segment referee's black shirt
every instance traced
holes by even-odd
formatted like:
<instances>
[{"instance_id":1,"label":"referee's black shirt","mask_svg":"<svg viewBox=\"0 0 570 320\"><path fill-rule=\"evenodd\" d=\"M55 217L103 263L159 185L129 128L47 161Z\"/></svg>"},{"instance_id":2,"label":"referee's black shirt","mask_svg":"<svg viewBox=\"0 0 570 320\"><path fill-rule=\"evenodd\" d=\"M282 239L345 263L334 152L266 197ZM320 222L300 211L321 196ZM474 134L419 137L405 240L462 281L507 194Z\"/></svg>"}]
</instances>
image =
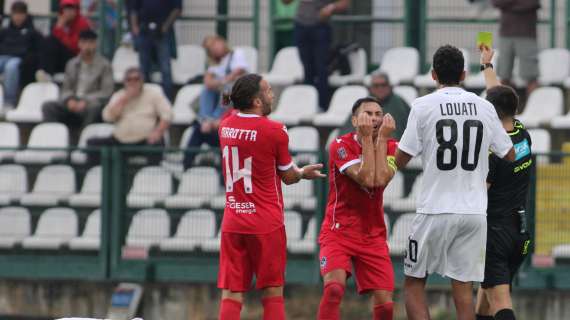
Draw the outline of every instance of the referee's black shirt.
<instances>
[{"instance_id":1,"label":"referee's black shirt","mask_svg":"<svg viewBox=\"0 0 570 320\"><path fill-rule=\"evenodd\" d=\"M530 136L521 123L515 120L514 129L508 133L513 143L516 155L514 162L509 162L500 158L493 154L490 154L489 163L489 170L487 181L491 186L488 190L488 205L487 214L490 221L509 217L517 208L526 206L528 190L530 182L530 176L531 168L534 164L531 158L531 140Z\"/></svg>"}]
</instances>

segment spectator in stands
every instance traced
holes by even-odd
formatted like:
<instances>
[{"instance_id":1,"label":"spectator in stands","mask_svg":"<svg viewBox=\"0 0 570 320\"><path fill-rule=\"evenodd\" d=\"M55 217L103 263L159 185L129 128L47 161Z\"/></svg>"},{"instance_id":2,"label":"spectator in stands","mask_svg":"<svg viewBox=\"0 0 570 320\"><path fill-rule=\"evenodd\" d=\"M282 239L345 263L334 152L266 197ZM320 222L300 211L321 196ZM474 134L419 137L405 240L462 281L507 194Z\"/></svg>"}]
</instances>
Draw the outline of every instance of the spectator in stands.
<instances>
[{"instance_id":1,"label":"spectator in stands","mask_svg":"<svg viewBox=\"0 0 570 320\"><path fill-rule=\"evenodd\" d=\"M51 35L45 41L40 59L40 69L36 74L37 81L51 81L51 76L57 73L64 72L67 62L79 53L79 35L83 30L90 29L90 25L87 19L80 14L80 0L60 0L59 8L59 12L55 26L53 27Z\"/></svg>"},{"instance_id":2,"label":"spectator in stands","mask_svg":"<svg viewBox=\"0 0 570 320\"><path fill-rule=\"evenodd\" d=\"M164 145L163 137L170 124L172 116L172 106L160 88L155 88L150 84L144 84L144 77L141 70L135 66L125 71L124 82L124 88L113 94L110 101L104 109L102 114L104 121L116 124L113 133L110 137L88 139L87 146L106 146L110 145L125 146L155 146ZM89 157L89 163L94 164L99 162L98 154L91 153Z\"/></svg>"},{"instance_id":3,"label":"spectator in stands","mask_svg":"<svg viewBox=\"0 0 570 320\"><path fill-rule=\"evenodd\" d=\"M332 40L332 30L328 21L333 14L344 11L350 6L350 0L316 0L312 1L300 1L295 20L295 44L298 48L300 56L304 69L305 83L316 87L319 94L319 104L321 109L325 111L328 107L329 95L328 74L327 63ZM294 0L282 0L283 3L288 4Z\"/></svg>"},{"instance_id":4,"label":"spectator in stands","mask_svg":"<svg viewBox=\"0 0 570 320\"><path fill-rule=\"evenodd\" d=\"M406 127L408 116L410 112L410 107L406 101L401 97L393 92L393 88L389 80L388 75L382 72L376 72L371 77L371 82L369 88L370 95L378 99L379 100L384 112L391 115L394 119L396 123L396 128L391 137L399 141ZM342 127L340 135L353 131L353 127L350 117Z\"/></svg>"},{"instance_id":5,"label":"spectator in stands","mask_svg":"<svg viewBox=\"0 0 570 320\"><path fill-rule=\"evenodd\" d=\"M12 4L11 9L10 21L8 26L0 30L0 72L2 72L4 79L4 101L7 106L14 107L17 102L18 93L21 85L25 85L29 83L37 67L38 53L42 40L41 34L34 29L32 19L28 14L27 4L21 1L17 1ZM29 67L22 67L25 65Z\"/></svg>"},{"instance_id":6,"label":"spectator in stands","mask_svg":"<svg viewBox=\"0 0 570 320\"><path fill-rule=\"evenodd\" d=\"M134 0L130 2L131 22L131 27L139 54L140 65L146 81L150 81L153 51L155 53L162 78L162 86L164 91L169 98L172 98L173 90L171 67L171 58L176 58L176 44L173 24L182 11L182 0Z\"/></svg>"},{"instance_id":7,"label":"spectator in stands","mask_svg":"<svg viewBox=\"0 0 570 320\"><path fill-rule=\"evenodd\" d=\"M79 36L79 46L80 50L79 55L74 58L67 63L60 99L57 101L47 101L42 107L44 120L48 122L61 122L72 128L84 127L91 123L97 122L100 118L102 107L106 104L114 89L113 73L109 61L97 53L97 34L93 31L88 29L81 32Z\"/></svg>"},{"instance_id":8,"label":"spectator in stands","mask_svg":"<svg viewBox=\"0 0 570 320\"><path fill-rule=\"evenodd\" d=\"M511 81L515 57L519 57L519 68L521 78L527 82L527 95L538 86L537 80L539 75L538 64L538 52L536 32L537 26L537 12L541 6L539 0L520 0L516 1L508 0L491 0L494 6L501 11L499 32L501 37L499 44L499 56L497 72L503 84L513 86Z\"/></svg>"},{"instance_id":9,"label":"spectator in stands","mask_svg":"<svg viewBox=\"0 0 570 320\"><path fill-rule=\"evenodd\" d=\"M294 45L294 26L293 19L298 8L299 0L292 0L292 2L288 4L284 4L281 0L271 0L274 1L275 14L274 17L280 21L274 23L274 41L275 39L274 48L275 52L278 52L280 49Z\"/></svg>"},{"instance_id":10,"label":"spectator in stands","mask_svg":"<svg viewBox=\"0 0 570 320\"><path fill-rule=\"evenodd\" d=\"M188 148L196 148L205 143L211 146L218 146L219 142L217 130L220 122L220 118L226 109L222 105L221 97L222 93L231 91L231 87L234 81L242 75L248 72L250 67L247 62L244 54L240 49L234 50L230 49L224 38L217 36L206 37L203 42L203 46L206 50L209 58L215 64L209 67L204 77L204 88L200 95L198 119L193 124L193 133L187 145ZM192 150L185 153L184 166L185 169L191 167L195 154Z\"/></svg>"}]
</instances>

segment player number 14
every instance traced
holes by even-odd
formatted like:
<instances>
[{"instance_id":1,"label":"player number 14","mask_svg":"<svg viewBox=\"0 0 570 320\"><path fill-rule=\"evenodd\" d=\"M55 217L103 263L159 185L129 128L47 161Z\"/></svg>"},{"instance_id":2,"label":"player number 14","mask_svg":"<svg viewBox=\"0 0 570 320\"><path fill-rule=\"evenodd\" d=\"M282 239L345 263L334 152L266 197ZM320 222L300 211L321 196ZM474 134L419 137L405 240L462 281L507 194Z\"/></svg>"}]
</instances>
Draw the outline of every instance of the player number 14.
<instances>
[{"instance_id":1,"label":"player number 14","mask_svg":"<svg viewBox=\"0 0 570 320\"><path fill-rule=\"evenodd\" d=\"M244 158L244 167L242 168L239 167L240 161L238 147L233 145L231 148L231 166L230 163L230 149L227 145L223 149L223 156L225 165L226 179L226 192L233 192L234 184L243 178L244 187L245 193L253 193L252 180L252 157Z\"/></svg>"}]
</instances>

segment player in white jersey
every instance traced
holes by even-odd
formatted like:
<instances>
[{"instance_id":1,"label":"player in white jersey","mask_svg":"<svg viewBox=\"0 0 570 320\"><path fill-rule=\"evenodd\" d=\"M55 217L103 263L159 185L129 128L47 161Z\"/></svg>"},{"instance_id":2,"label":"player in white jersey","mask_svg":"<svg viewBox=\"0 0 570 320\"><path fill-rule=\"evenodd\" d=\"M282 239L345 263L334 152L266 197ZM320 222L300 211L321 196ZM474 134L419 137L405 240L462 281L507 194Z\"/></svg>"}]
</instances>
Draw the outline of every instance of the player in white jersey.
<instances>
[{"instance_id":1,"label":"player in white jersey","mask_svg":"<svg viewBox=\"0 0 570 320\"><path fill-rule=\"evenodd\" d=\"M477 96L458 87L465 76L463 55L457 48L447 45L439 48L434 55L432 77L438 84L438 91L417 99L413 102L407 125L396 154L396 165L402 169L412 157L421 155L424 179L417 200L417 214L410 229L409 241L404 262L405 281L404 288L408 319L430 319L424 291L428 274L435 273L451 278L453 296L458 320L475 320L473 300L472 281L483 281L486 238L486 227L488 155L489 151L510 161L514 160L514 152L511 140L503 128L493 105Z\"/></svg>"}]
</instances>

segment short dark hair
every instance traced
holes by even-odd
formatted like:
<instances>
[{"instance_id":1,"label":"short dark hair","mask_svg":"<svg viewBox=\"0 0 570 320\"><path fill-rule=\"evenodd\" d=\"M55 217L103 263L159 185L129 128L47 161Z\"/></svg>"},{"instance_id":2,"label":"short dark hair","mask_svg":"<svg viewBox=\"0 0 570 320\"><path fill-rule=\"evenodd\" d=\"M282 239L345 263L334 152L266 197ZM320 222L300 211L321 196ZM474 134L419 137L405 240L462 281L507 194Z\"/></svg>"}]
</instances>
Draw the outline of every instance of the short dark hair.
<instances>
[{"instance_id":1,"label":"short dark hair","mask_svg":"<svg viewBox=\"0 0 570 320\"><path fill-rule=\"evenodd\" d=\"M438 83L445 85L456 85L460 83L462 74L464 70L464 58L462 52L456 47L449 45L443 45L435 53L433 57L433 68L438 78Z\"/></svg>"},{"instance_id":2,"label":"short dark hair","mask_svg":"<svg viewBox=\"0 0 570 320\"><path fill-rule=\"evenodd\" d=\"M98 36L96 32L91 29L84 29L86 30L82 30L79 34L79 39L82 40L96 40Z\"/></svg>"},{"instance_id":3,"label":"short dark hair","mask_svg":"<svg viewBox=\"0 0 570 320\"><path fill-rule=\"evenodd\" d=\"M519 98L516 92L512 87L503 85L499 85L492 88L488 90L486 98L489 102L493 104L498 115L501 120L511 117L515 116L518 106L519 102Z\"/></svg>"},{"instance_id":4,"label":"short dark hair","mask_svg":"<svg viewBox=\"0 0 570 320\"><path fill-rule=\"evenodd\" d=\"M22 1L17 1L13 3L11 7L11 13L18 13L27 14L28 12L28 8L26 3Z\"/></svg>"},{"instance_id":5,"label":"short dark hair","mask_svg":"<svg viewBox=\"0 0 570 320\"><path fill-rule=\"evenodd\" d=\"M360 106L365 103L375 103L379 106L381 107L380 101L377 98L370 96L362 98L361 98L355 101L355 102L352 107L352 115L356 115L356 113Z\"/></svg>"},{"instance_id":6,"label":"short dark hair","mask_svg":"<svg viewBox=\"0 0 570 320\"><path fill-rule=\"evenodd\" d=\"M374 78L379 77L385 80L388 85L390 86L391 84L389 75L385 72L381 71L377 71L377 72L372 73L371 78Z\"/></svg>"},{"instance_id":7,"label":"short dark hair","mask_svg":"<svg viewBox=\"0 0 570 320\"><path fill-rule=\"evenodd\" d=\"M138 67L134 66L133 67L129 67L127 70L126 69L123 77L123 81L126 81L129 76L130 75L134 73L138 73L142 78L143 76L142 70Z\"/></svg>"},{"instance_id":8,"label":"short dark hair","mask_svg":"<svg viewBox=\"0 0 570 320\"><path fill-rule=\"evenodd\" d=\"M251 73L240 77L234 84L231 93L228 97L227 93L224 97L224 103L227 104L232 103L234 108L240 110L245 110L251 108L254 100L260 92L260 85L262 78L260 75Z\"/></svg>"}]
</instances>

